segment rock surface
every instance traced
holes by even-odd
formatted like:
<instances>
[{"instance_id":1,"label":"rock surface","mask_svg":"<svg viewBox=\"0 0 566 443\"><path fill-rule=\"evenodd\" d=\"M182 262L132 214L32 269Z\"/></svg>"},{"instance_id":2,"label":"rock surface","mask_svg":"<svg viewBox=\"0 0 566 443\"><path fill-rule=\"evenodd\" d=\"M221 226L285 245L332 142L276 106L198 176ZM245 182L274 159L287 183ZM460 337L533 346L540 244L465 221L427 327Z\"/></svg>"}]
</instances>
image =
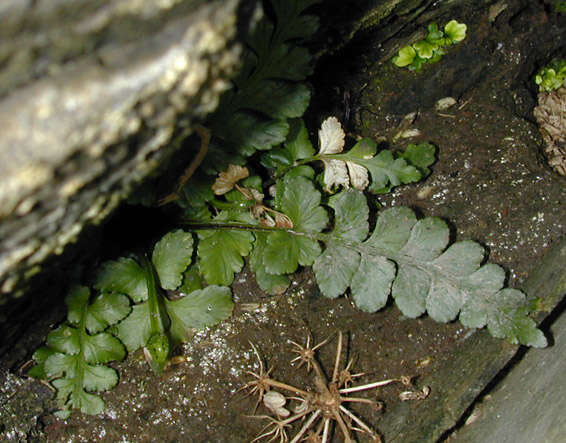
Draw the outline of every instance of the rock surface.
<instances>
[{"instance_id":1,"label":"rock surface","mask_svg":"<svg viewBox=\"0 0 566 443\"><path fill-rule=\"evenodd\" d=\"M171 156L191 130L191 123L216 108L220 93L228 87L227 79L238 63L239 47L235 44L237 0L216 1L188 0L167 1L135 0L95 1L80 5L71 0L47 1L43 2L11 0L0 5L0 62L0 119L2 126L0 147L0 305L21 294L22 283L30 276L39 272L45 258L59 253L89 225L100 222L128 195L133 187Z\"/></svg>"},{"instance_id":2,"label":"rock surface","mask_svg":"<svg viewBox=\"0 0 566 443\"><path fill-rule=\"evenodd\" d=\"M524 443L537 442L556 443L563 442L566 434L566 422L563 417L566 406L566 372L564 368L564 356L566 352L566 316L562 304L561 313L550 327L550 333L553 338L553 345L545 349L529 349L524 357L489 395L484 396L482 401L474 409L463 428L452 436L451 441L461 443L477 443L489 441L495 441L503 443ZM566 263L566 246L554 250L555 263ZM557 294L566 291L566 274L556 273L552 276L556 282L562 282ZM550 263L547 268L547 273L553 267Z\"/></svg>"}]
</instances>

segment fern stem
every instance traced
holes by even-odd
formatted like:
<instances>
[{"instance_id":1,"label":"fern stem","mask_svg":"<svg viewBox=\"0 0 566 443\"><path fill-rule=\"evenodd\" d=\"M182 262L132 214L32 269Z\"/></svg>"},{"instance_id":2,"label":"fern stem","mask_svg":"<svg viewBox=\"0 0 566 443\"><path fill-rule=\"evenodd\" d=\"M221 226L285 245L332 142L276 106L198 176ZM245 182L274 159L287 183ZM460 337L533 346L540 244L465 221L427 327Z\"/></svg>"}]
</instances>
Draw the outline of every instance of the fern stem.
<instances>
[{"instance_id":1,"label":"fern stem","mask_svg":"<svg viewBox=\"0 0 566 443\"><path fill-rule=\"evenodd\" d=\"M76 361L77 367L75 369L76 381L73 385L73 393L71 398L80 398L84 382L85 358L84 353L87 335L86 326L87 313L90 296L81 308L81 315L78 327L79 333L79 357Z\"/></svg>"},{"instance_id":2,"label":"fern stem","mask_svg":"<svg viewBox=\"0 0 566 443\"><path fill-rule=\"evenodd\" d=\"M191 230L240 230L256 232L275 232L280 231L292 233L294 232L287 228L270 227L244 223L234 222L216 222L212 221L208 222L200 222L184 221L184 226Z\"/></svg>"},{"instance_id":3,"label":"fern stem","mask_svg":"<svg viewBox=\"0 0 566 443\"><path fill-rule=\"evenodd\" d=\"M161 323L159 318L160 314L160 309L158 296L156 288L154 269L152 264L144 253L142 260L142 264L146 275L148 294L148 304L150 315L151 334L161 334L165 331L162 330Z\"/></svg>"},{"instance_id":4,"label":"fern stem","mask_svg":"<svg viewBox=\"0 0 566 443\"><path fill-rule=\"evenodd\" d=\"M241 230L253 232L285 232L297 236L303 236L315 240L325 242L336 237L333 237L329 234L317 232L310 232L296 231L292 229L286 228L273 227L235 222L198 222L186 221L182 224L189 230Z\"/></svg>"}]
</instances>

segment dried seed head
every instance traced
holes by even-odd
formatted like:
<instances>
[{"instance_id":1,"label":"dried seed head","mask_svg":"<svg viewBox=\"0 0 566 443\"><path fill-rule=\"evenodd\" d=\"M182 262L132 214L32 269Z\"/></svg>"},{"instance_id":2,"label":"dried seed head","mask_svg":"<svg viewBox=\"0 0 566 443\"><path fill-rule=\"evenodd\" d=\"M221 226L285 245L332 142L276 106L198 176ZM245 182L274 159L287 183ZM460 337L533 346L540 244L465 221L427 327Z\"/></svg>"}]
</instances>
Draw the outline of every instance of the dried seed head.
<instances>
[{"instance_id":1,"label":"dried seed head","mask_svg":"<svg viewBox=\"0 0 566 443\"><path fill-rule=\"evenodd\" d=\"M290 415L290 411L283 407L287 401L284 395L276 391L271 390L265 393L263 397L263 403L269 410L275 414L280 417L287 417Z\"/></svg>"}]
</instances>

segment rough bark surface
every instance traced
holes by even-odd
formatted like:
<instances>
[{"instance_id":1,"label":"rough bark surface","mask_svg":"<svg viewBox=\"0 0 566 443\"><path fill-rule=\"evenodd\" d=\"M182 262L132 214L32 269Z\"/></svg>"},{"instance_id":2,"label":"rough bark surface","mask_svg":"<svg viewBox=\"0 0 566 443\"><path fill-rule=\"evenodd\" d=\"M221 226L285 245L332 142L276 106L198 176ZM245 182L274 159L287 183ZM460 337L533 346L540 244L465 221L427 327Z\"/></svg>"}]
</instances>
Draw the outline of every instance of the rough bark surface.
<instances>
[{"instance_id":1,"label":"rough bark surface","mask_svg":"<svg viewBox=\"0 0 566 443\"><path fill-rule=\"evenodd\" d=\"M125 0L77 2L72 0L42 1L8 0L0 5L0 117L3 126L0 141L0 305L22 293L23 284L29 276L38 273L45 258L59 253L89 225L100 222L127 196L131 189L173 153L179 144L175 142L191 132L191 122L204 116L216 107L219 95L228 85L227 79L238 63L239 49L235 42L237 0Z\"/></svg>"}]
</instances>

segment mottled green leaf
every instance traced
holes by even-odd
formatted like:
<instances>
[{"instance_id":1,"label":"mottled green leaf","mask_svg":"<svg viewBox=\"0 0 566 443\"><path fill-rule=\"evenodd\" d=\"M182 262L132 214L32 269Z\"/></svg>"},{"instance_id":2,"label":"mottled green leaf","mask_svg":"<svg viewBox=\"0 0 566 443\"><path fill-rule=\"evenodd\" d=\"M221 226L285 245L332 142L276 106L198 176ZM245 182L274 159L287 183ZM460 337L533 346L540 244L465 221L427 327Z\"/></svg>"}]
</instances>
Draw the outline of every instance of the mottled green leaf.
<instances>
[{"instance_id":1,"label":"mottled green leaf","mask_svg":"<svg viewBox=\"0 0 566 443\"><path fill-rule=\"evenodd\" d=\"M95 287L100 290L125 294L129 296L136 302L145 301L148 295L146 275L144 271L141 267L134 259L123 257L114 261L109 261L103 264L99 272L95 283Z\"/></svg>"},{"instance_id":2,"label":"mottled green leaf","mask_svg":"<svg viewBox=\"0 0 566 443\"><path fill-rule=\"evenodd\" d=\"M114 293L104 293L97 297L87 310L86 325L87 330L91 333L101 332L109 326L118 322L127 316L131 310L129 299L125 295Z\"/></svg>"},{"instance_id":3,"label":"mottled green leaf","mask_svg":"<svg viewBox=\"0 0 566 443\"><path fill-rule=\"evenodd\" d=\"M106 363L115 360L122 360L125 356L125 350L123 345L117 338L110 334L106 333L99 333L95 335L85 335L83 342L83 349L84 357L86 362L95 364L100 363Z\"/></svg>"},{"instance_id":4,"label":"mottled green leaf","mask_svg":"<svg viewBox=\"0 0 566 443\"><path fill-rule=\"evenodd\" d=\"M394 297L396 304L403 313L405 315L410 318L416 318L426 312L426 300L430 286L430 278L428 274L420 268L406 264L398 265L397 275L392 286L392 296Z\"/></svg>"},{"instance_id":5,"label":"mottled green leaf","mask_svg":"<svg viewBox=\"0 0 566 443\"><path fill-rule=\"evenodd\" d=\"M186 341L189 336L192 329L198 329L215 324L225 319L231 315L233 308L233 302L230 288L212 285L200 290L195 291L177 300L172 301L166 300L166 305L171 321L170 335L173 339L180 342Z\"/></svg>"},{"instance_id":6,"label":"mottled green leaf","mask_svg":"<svg viewBox=\"0 0 566 443\"><path fill-rule=\"evenodd\" d=\"M242 257L248 255L251 249L254 235L247 231L227 230L220 230L210 231L204 230L198 232L199 240L198 248L199 262L201 273L209 284L230 285L234 278L234 273L238 272L242 269L244 262Z\"/></svg>"},{"instance_id":7,"label":"mottled green leaf","mask_svg":"<svg viewBox=\"0 0 566 443\"><path fill-rule=\"evenodd\" d=\"M415 318L427 312L435 321L448 322L460 317L463 324L470 327L487 327L492 336L506 338L512 342L541 347L546 345L546 339L528 316L529 305L524 294L517 290L503 289L505 274L500 267L492 264L481 265L486 251L482 246L472 241L457 242L446 249L449 241L449 231L445 222L438 218L430 217L418 221L409 208L393 208L380 212L374 231L366 241L361 242L362 235L354 235L345 240L345 232L355 233L355 227L365 224L365 219L356 222L347 227L342 218L366 208L357 208L351 203L354 196L351 192L339 194L331 199L335 208L336 230L327 235L325 251L317 258L314 269L322 294L335 298L350 287L353 300L360 309L372 312L385 306L390 292L403 315ZM341 198L348 195L348 205L342 205Z\"/></svg>"},{"instance_id":8,"label":"mottled green leaf","mask_svg":"<svg viewBox=\"0 0 566 443\"><path fill-rule=\"evenodd\" d=\"M341 192L331 197L328 205L335 210L334 228L333 233L336 237L336 241L329 241L324 252L315 259L313 269L317 278L317 282L324 296L331 298L335 298L344 293L350 285L353 275L358 269L360 261L360 254L351 248L342 244L343 241L360 242L366 238L368 231L368 208L365 198L361 192L351 189Z\"/></svg>"},{"instance_id":9,"label":"mottled green leaf","mask_svg":"<svg viewBox=\"0 0 566 443\"><path fill-rule=\"evenodd\" d=\"M388 300L391 289L391 285L395 276L396 268L394 263L382 256L362 253L360 263L351 281L351 287L352 297L357 307L361 310L367 312L374 312L384 307Z\"/></svg>"},{"instance_id":10,"label":"mottled green leaf","mask_svg":"<svg viewBox=\"0 0 566 443\"><path fill-rule=\"evenodd\" d=\"M328 224L328 215L320 203L320 194L309 180L303 177L295 177L282 179L278 191L283 193L279 200L280 210L293 221L293 229L299 232L320 232ZM280 230L268 236L263 261L267 272L273 274L283 274L294 272L299 265L311 265L320 253L320 246L317 241L306 236L297 236Z\"/></svg>"},{"instance_id":11,"label":"mottled green leaf","mask_svg":"<svg viewBox=\"0 0 566 443\"><path fill-rule=\"evenodd\" d=\"M452 245L441 255L432 262L433 266L438 267L441 273L448 273L460 277L469 275L478 270L485 254L484 248L476 242L470 241L461 241ZM438 240L439 247L444 241L444 237L442 240Z\"/></svg>"},{"instance_id":12,"label":"mottled green leaf","mask_svg":"<svg viewBox=\"0 0 566 443\"><path fill-rule=\"evenodd\" d=\"M406 255L420 261L430 261L439 255L447 245L449 241L449 230L445 222L439 218L433 217L427 217L417 222L413 227L407 243L401 250L400 254Z\"/></svg>"},{"instance_id":13,"label":"mottled green leaf","mask_svg":"<svg viewBox=\"0 0 566 443\"><path fill-rule=\"evenodd\" d=\"M319 288L324 296L330 298L335 298L343 294L350 285L354 272L359 268L360 257L359 253L349 248L334 242L329 242L324 252L317 257L314 263L313 267Z\"/></svg>"},{"instance_id":14,"label":"mottled green leaf","mask_svg":"<svg viewBox=\"0 0 566 443\"><path fill-rule=\"evenodd\" d=\"M112 328L112 332L117 336L126 347L129 352L132 352L144 346L152 334L149 304L146 302L140 304L134 305L130 315L118 324Z\"/></svg>"},{"instance_id":15,"label":"mottled green leaf","mask_svg":"<svg viewBox=\"0 0 566 443\"><path fill-rule=\"evenodd\" d=\"M450 274L436 275L432 282L427 299L426 305L428 314L435 320L439 322L448 322L456 319L465 301L466 295L461 289L457 282L453 282L448 278Z\"/></svg>"},{"instance_id":16,"label":"mottled green leaf","mask_svg":"<svg viewBox=\"0 0 566 443\"><path fill-rule=\"evenodd\" d=\"M68 325L62 325L50 332L47 338L47 345L61 353L76 354L80 352L80 334L78 330Z\"/></svg>"},{"instance_id":17,"label":"mottled green leaf","mask_svg":"<svg viewBox=\"0 0 566 443\"><path fill-rule=\"evenodd\" d=\"M168 233L157 242L154 248L152 256L152 261L158 275L160 284L164 289L175 290L181 285L183 277L183 273L192 261L193 247L193 238L191 233L187 233L182 230L177 230Z\"/></svg>"},{"instance_id":18,"label":"mottled green leaf","mask_svg":"<svg viewBox=\"0 0 566 443\"><path fill-rule=\"evenodd\" d=\"M368 220L369 212L365 196L360 192L354 189L347 189L329 198L329 205L335 212L333 234L339 236L340 238L354 242L361 242L368 236Z\"/></svg>"},{"instance_id":19,"label":"mottled green leaf","mask_svg":"<svg viewBox=\"0 0 566 443\"><path fill-rule=\"evenodd\" d=\"M512 343L518 343L535 347L547 347L547 341L543 333L536 326L536 322L527 316L527 306L525 294L515 289L506 288L500 291L490 300L487 327L491 334L495 337L508 339Z\"/></svg>"},{"instance_id":20,"label":"mottled green leaf","mask_svg":"<svg viewBox=\"0 0 566 443\"><path fill-rule=\"evenodd\" d=\"M470 295L463 307L460 316L460 320L465 326L473 328L481 328L487 325L488 318L488 309L489 301L486 297L487 294L491 295L496 293L504 286L505 278L505 273L503 268L494 264L488 263L466 278L463 282L463 286Z\"/></svg>"},{"instance_id":21,"label":"mottled green leaf","mask_svg":"<svg viewBox=\"0 0 566 443\"><path fill-rule=\"evenodd\" d=\"M380 213L376 223L375 229L366 243L377 250L383 255L391 257L396 255L406 244L410 236L412 228L417 222L414 212L405 207L396 207L385 210Z\"/></svg>"}]
</instances>

